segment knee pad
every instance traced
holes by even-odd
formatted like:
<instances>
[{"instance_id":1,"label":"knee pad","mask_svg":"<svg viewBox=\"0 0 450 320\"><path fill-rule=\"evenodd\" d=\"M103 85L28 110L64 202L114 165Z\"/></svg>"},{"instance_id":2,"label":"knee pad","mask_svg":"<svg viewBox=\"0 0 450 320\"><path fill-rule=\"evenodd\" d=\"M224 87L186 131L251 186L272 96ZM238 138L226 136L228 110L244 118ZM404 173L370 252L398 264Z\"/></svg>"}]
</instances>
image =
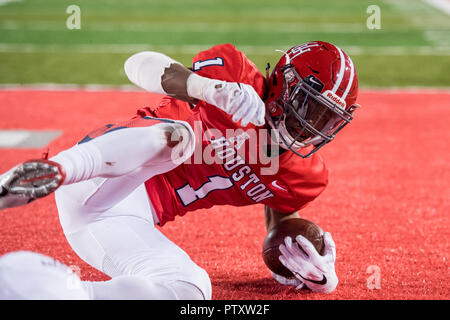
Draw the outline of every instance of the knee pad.
<instances>
[{"instance_id":1,"label":"knee pad","mask_svg":"<svg viewBox=\"0 0 450 320\"><path fill-rule=\"evenodd\" d=\"M170 285L176 293L179 299L184 300L211 300L212 296L212 287L211 282L209 276L205 270L199 267L196 267L196 270L186 275L185 279L181 280L177 280L171 283Z\"/></svg>"},{"instance_id":2,"label":"knee pad","mask_svg":"<svg viewBox=\"0 0 450 320\"><path fill-rule=\"evenodd\" d=\"M189 282L181 281L176 281L169 284L170 287L173 292L178 300L211 300L211 296L207 297L207 293L203 292L198 286L193 284Z\"/></svg>"}]
</instances>

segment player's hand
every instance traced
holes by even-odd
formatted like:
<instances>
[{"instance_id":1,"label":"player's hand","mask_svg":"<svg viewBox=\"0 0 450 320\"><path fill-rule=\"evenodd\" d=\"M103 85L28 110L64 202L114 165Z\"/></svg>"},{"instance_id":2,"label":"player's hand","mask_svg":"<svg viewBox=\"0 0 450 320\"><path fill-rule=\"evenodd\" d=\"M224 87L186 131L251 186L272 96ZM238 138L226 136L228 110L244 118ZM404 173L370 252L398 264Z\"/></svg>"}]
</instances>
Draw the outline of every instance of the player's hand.
<instances>
[{"instance_id":1,"label":"player's hand","mask_svg":"<svg viewBox=\"0 0 450 320\"><path fill-rule=\"evenodd\" d=\"M335 270L335 261L336 255L335 244L330 233L326 232L323 234L325 249L325 253L323 257L318 253L313 244L304 237L300 235L296 237L296 243L289 237L285 237L285 243L279 246L281 254L279 258L281 263L293 273L301 281L310 289L315 292L328 293L333 292L339 282Z\"/></svg>"},{"instance_id":2,"label":"player's hand","mask_svg":"<svg viewBox=\"0 0 450 320\"><path fill-rule=\"evenodd\" d=\"M233 121L237 122L241 121L241 126L246 127L250 121L257 126L262 126L265 122L265 105L264 103L252 86L246 84L216 80L199 76L193 73L187 80L187 92L189 96L206 102L217 107L232 116Z\"/></svg>"},{"instance_id":3,"label":"player's hand","mask_svg":"<svg viewBox=\"0 0 450 320\"><path fill-rule=\"evenodd\" d=\"M232 119L235 123L240 121L243 127L247 126L250 121L257 126L264 125L265 105L252 86L240 83L231 83L222 81L213 85L209 85L205 88L204 93L205 101L215 105L227 113L233 116Z\"/></svg>"}]
</instances>

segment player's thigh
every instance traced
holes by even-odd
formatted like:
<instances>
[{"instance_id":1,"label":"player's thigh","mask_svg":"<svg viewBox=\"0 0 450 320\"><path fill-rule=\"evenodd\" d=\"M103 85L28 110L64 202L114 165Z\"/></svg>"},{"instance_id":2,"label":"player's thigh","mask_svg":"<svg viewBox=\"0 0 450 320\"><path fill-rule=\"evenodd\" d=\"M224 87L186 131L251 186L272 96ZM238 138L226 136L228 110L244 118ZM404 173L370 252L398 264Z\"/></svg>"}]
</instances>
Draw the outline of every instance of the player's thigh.
<instances>
[{"instance_id":1,"label":"player's thigh","mask_svg":"<svg viewBox=\"0 0 450 320\"><path fill-rule=\"evenodd\" d=\"M181 248L177 246L147 221L131 216L108 217L90 224L83 229L71 234L67 238L72 247L84 261L113 278L120 276L138 276L152 284L157 284L165 286L178 293L184 288L184 296L190 297L188 291L201 292L204 299L211 299L211 283L207 272L196 264Z\"/></svg>"},{"instance_id":2,"label":"player's thigh","mask_svg":"<svg viewBox=\"0 0 450 320\"><path fill-rule=\"evenodd\" d=\"M64 203L64 197L60 194L56 196L61 223L68 242L76 253L85 261L92 266L112 277L123 275L138 275L162 283L175 286L185 283L197 287L208 300L211 295L211 285L208 274L191 260L185 252L166 237L154 226L153 213L152 207L149 202L145 187L141 186L111 209L101 212L90 211L86 206L77 206L73 202L68 205ZM81 218L72 219L77 216Z\"/></svg>"},{"instance_id":3,"label":"player's thigh","mask_svg":"<svg viewBox=\"0 0 450 320\"><path fill-rule=\"evenodd\" d=\"M114 126L108 125L101 130L95 131L84 138L80 143L93 144L95 150L100 150L101 157L94 158L108 159L108 162L92 165L100 168L97 177L69 185L62 186L56 193L58 198L64 198L64 202L59 200L57 204L65 208L73 206L74 210L64 210L75 212L103 212L112 207L127 196L137 187L154 176L172 170L191 156L195 147L195 135L187 122L164 120L146 117L141 117L124 122ZM75 148L83 146L82 144L67 151L68 152L87 152ZM81 206L87 207L82 210L77 209ZM160 146L161 142L168 146ZM75 220L79 217L71 217Z\"/></svg>"},{"instance_id":4,"label":"player's thigh","mask_svg":"<svg viewBox=\"0 0 450 320\"><path fill-rule=\"evenodd\" d=\"M147 116L135 117L131 119L119 122L115 124L108 124L91 132L82 139L78 144L82 144L102 136L133 128L150 128L147 134L141 134L140 136L130 139L127 137L127 144L139 144L144 143L140 148L151 152L151 144L153 141L161 136L165 141L168 151L167 156L171 158L171 161L178 165L183 162L192 155L195 147L195 136L193 130L189 124L185 121L160 118L156 118ZM146 148L145 141L150 143L149 148ZM120 133L115 135L120 136Z\"/></svg>"},{"instance_id":5,"label":"player's thigh","mask_svg":"<svg viewBox=\"0 0 450 320\"><path fill-rule=\"evenodd\" d=\"M150 205L147 192L144 184L136 185L133 179L130 179L126 176L117 178L96 178L69 185L61 186L55 193L55 199L61 225L65 234L71 234L85 227L94 222L102 220L106 218L118 215L122 216L127 215L139 217L153 224L155 220L154 208ZM107 201L115 204L110 207L106 208L96 201L91 201L101 196ZM120 192L109 192L115 189L122 190L130 189L124 197ZM110 187L109 184L116 185L117 188Z\"/></svg>"},{"instance_id":6,"label":"player's thigh","mask_svg":"<svg viewBox=\"0 0 450 320\"><path fill-rule=\"evenodd\" d=\"M151 117L147 116L145 117L141 117L135 116L135 117L128 119L116 122L117 123L110 123L91 131L82 139L78 143L80 144L88 142L100 136L113 132L129 128L146 127L150 127L164 123L169 125L175 122L174 120L158 118Z\"/></svg>"}]
</instances>

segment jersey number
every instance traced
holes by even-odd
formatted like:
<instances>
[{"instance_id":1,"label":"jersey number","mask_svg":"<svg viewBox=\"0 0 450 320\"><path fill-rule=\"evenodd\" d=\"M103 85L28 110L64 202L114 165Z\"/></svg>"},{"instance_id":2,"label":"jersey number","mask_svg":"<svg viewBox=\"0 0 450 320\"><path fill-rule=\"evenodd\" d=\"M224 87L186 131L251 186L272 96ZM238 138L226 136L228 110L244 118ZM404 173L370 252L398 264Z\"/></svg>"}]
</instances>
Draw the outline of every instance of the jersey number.
<instances>
[{"instance_id":1,"label":"jersey number","mask_svg":"<svg viewBox=\"0 0 450 320\"><path fill-rule=\"evenodd\" d=\"M176 191L184 206L187 206L200 199L204 198L211 192L215 190L224 190L229 188L233 186L233 184L230 178L219 176L211 176L213 177L208 177L208 181L204 183L201 187L197 189L193 189L189 183L182 187L176 190Z\"/></svg>"},{"instance_id":2,"label":"jersey number","mask_svg":"<svg viewBox=\"0 0 450 320\"><path fill-rule=\"evenodd\" d=\"M193 71L198 71L205 67L210 66L224 66L224 62L223 58L219 57L217 57L213 59L202 60L196 61L193 65Z\"/></svg>"}]
</instances>

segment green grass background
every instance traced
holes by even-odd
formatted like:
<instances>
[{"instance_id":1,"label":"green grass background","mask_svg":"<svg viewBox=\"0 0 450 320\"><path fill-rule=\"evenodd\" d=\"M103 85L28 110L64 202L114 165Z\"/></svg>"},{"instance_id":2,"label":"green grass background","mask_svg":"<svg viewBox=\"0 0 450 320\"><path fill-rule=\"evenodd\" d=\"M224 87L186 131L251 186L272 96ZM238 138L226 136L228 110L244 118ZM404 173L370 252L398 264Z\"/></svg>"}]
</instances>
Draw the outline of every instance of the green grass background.
<instances>
[{"instance_id":1,"label":"green grass background","mask_svg":"<svg viewBox=\"0 0 450 320\"><path fill-rule=\"evenodd\" d=\"M198 0L80 0L22 0L0 5L0 83L28 84L33 83L116 84L130 84L123 72L123 61L133 53L142 50L154 50L163 52L187 65L191 65L191 58L198 51L219 43L231 43L243 51L263 71L267 61L274 65L281 55L275 49L287 49L291 46L312 40L322 40L334 43L349 53L355 62L361 86L380 87L417 86L450 87L450 17L420 0L391 0L377 1L355 0L272 0ZM367 7L375 4L381 8L381 30L370 30L366 27ZM66 11L67 7L74 4L81 8L81 30L68 30L66 24L69 15Z\"/></svg>"}]
</instances>

